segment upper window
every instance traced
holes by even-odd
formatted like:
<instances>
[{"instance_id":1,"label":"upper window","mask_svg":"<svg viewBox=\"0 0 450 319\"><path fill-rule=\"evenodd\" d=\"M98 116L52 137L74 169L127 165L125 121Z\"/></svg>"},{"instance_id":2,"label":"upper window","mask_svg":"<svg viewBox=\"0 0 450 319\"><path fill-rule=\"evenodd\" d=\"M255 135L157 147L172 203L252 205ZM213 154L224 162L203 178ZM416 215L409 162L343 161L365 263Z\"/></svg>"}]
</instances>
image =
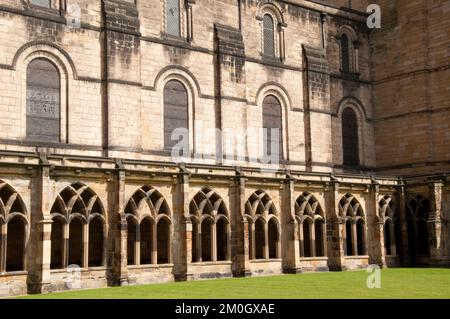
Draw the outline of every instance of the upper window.
<instances>
[{"instance_id":1,"label":"upper window","mask_svg":"<svg viewBox=\"0 0 450 319\"><path fill-rule=\"evenodd\" d=\"M342 71L347 73L350 72L350 56L349 39L347 35L343 34L341 37L341 57Z\"/></svg>"},{"instance_id":2,"label":"upper window","mask_svg":"<svg viewBox=\"0 0 450 319\"><path fill-rule=\"evenodd\" d=\"M358 129L357 116L353 109L349 108L345 108L342 114L342 131L343 153L343 163L344 167L357 167L359 164L359 146Z\"/></svg>"},{"instance_id":3,"label":"upper window","mask_svg":"<svg viewBox=\"0 0 450 319\"><path fill-rule=\"evenodd\" d=\"M281 105L279 101L276 97L272 95L268 95L263 102L263 112L264 146L264 155L270 157L274 157L282 158L283 151L282 132L282 116Z\"/></svg>"},{"instance_id":4,"label":"upper window","mask_svg":"<svg viewBox=\"0 0 450 319\"><path fill-rule=\"evenodd\" d=\"M43 7L47 8L51 8L51 0L32 0L30 1L32 5L40 6Z\"/></svg>"},{"instance_id":5,"label":"upper window","mask_svg":"<svg viewBox=\"0 0 450 319\"><path fill-rule=\"evenodd\" d=\"M180 37L180 4L179 0L166 0L166 33L173 36Z\"/></svg>"},{"instance_id":6,"label":"upper window","mask_svg":"<svg viewBox=\"0 0 450 319\"><path fill-rule=\"evenodd\" d=\"M264 55L271 56L275 56L275 40L274 25L274 21L270 14L265 14L263 18L263 43L264 41L263 51Z\"/></svg>"},{"instance_id":7,"label":"upper window","mask_svg":"<svg viewBox=\"0 0 450 319\"><path fill-rule=\"evenodd\" d=\"M27 74L27 89L26 132L27 138L31 140L51 142L60 142L60 79L60 75L56 67L48 60L39 58L34 60L28 65Z\"/></svg>"},{"instance_id":8,"label":"upper window","mask_svg":"<svg viewBox=\"0 0 450 319\"><path fill-rule=\"evenodd\" d=\"M164 89L164 150L170 150L180 141L172 140L172 134L177 129L183 129L188 130L188 94L186 89L182 83L175 80L171 80L166 85Z\"/></svg>"}]
</instances>

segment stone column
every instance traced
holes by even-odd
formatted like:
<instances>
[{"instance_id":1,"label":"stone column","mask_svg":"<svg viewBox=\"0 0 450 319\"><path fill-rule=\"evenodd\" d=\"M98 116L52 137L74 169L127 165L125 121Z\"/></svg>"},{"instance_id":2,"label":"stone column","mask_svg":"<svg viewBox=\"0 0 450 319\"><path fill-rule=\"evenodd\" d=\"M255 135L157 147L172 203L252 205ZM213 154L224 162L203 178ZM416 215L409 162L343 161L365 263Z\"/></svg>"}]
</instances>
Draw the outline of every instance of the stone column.
<instances>
[{"instance_id":1,"label":"stone column","mask_svg":"<svg viewBox=\"0 0 450 319\"><path fill-rule=\"evenodd\" d=\"M36 201L38 204L37 210L38 220L34 222L35 218L32 217L31 221L32 223L31 228L36 232L31 234L29 242L30 247L28 249L30 254L34 257L29 266L28 285L28 293L45 293L51 291L51 276L50 272L51 254L51 234L52 222L50 214L53 197L50 180L50 174L51 168L45 153L39 153L39 159L40 165L38 169L38 188L35 193L38 198ZM35 245L32 244L35 240Z\"/></svg>"},{"instance_id":2,"label":"stone column","mask_svg":"<svg viewBox=\"0 0 450 319\"><path fill-rule=\"evenodd\" d=\"M269 259L269 235L268 228L268 224L267 221L264 225L264 246L263 255L263 259Z\"/></svg>"},{"instance_id":3,"label":"stone column","mask_svg":"<svg viewBox=\"0 0 450 319\"><path fill-rule=\"evenodd\" d=\"M192 224L189 215L189 179L190 173L186 169L184 165L180 165L180 172L178 173L175 196L174 219L176 223L174 226L174 230L173 251L177 253L174 254L174 276L176 281L189 281L192 277L191 263L192 257Z\"/></svg>"},{"instance_id":4,"label":"stone column","mask_svg":"<svg viewBox=\"0 0 450 319\"><path fill-rule=\"evenodd\" d=\"M295 180L289 172L286 174L286 180L284 185L283 196L281 196L281 203L282 207L281 212L281 225L282 229L281 238L281 257L283 260L283 273L301 273L300 258L299 231L299 226L295 217Z\"/></svg>"},{"instance_id":5,"label":"stone column","mask_svg":"<svg viewBox=\"0 0 450 319\"><path fill-rule=\"evenodd\" d=\"M285 40L285 31L283 31L287 28L287 24L285 23L280 22L278 25L279 35L279 43L280 59L283 63L285 60L286 55Z\"/></svg>"},{"instance_id":6,"label":"stone column","mask_svg":"<svg viewBox=\"0 0 450 319\"><path fill-rule=\"evenodd\" d=\"M399 201L398 210L398 217L401 223L401 243L396 243L397 247L401 247L402 254L401 255L401 259L402 263L407 264L411 263L408 242L408 235L406 215L406 207L405 188L404 184L401 180L398 187L398 197Z\"/></svg>"},{"instance_id":7,"label":"stone column","mask_svg":"<svg viewBox=\"0 0 450 319\"><path fill-rule=\"evenodd\" d=\"M117 160L116 163L116 174L110 182L113 184L113 200L112 207L109 208L108 218L109 224L109 232L108 236L109 240L108 267L108 281L110 286L124 285L128 285L128 271L127 267L128 261L127 240L128 224L125 215L125 193L126 173L121 161Z\"/></svg>"},{"instance_id":8,"label":"stone column","mask_svg":"<svg viewBox=\"0 0 450 319\"><path fill-rule=\"evenodd\" d=\"M329 221L327 224L327 231L328 257L329 269L332 271L340 271L346 269L344 256L345 256L343 235L345 228L345 223L339 214L339 210L338 206L339 202L339 183L332 178L331 182L325 189L327 220Z\"/></svg>"},{"instance_id":9,"label":"stone column","mask_svg":"<svg viewBox=\"0 0 450 319\"><path fill-rule=\"evenodd\" d=\"M233 209L231 211L231 251L232 271L234 277L245 277L251 275L250 268L250 254L249 250L250 246L249 240L251 229L252 225L248 223L244 217L246 200L245 195L246 179L244 175L242 175L239 169L237 169L232 192L232 205Z\"/></svg>"},{"instance_id":10,"label":"stone column","mask_svg":"<svg viewBox=\"0 0 450 319\"><path fill-rule=\"evenodd\" d=\"M384 222L381 215L379 217L379 185L376 181L372 181L372 183L370 186L370 193L369 206L367 210L367 228L368 230L366 244L369 256L369 264L376 264L382 267L386 266L385 250L384 241Z\"/></svg>"},{"instance_id":11,"label":"stone column","mask_svg":"<svg viewBox=\"0 0 450 319\"><path fill-rule=\"evenodd\" d=\"M193 19L192 6L195 4L196 0L186 0L185 2L186 10L186 14L187 20L186 18L187 30L187 40L190 44L192 42L193 38L193 29L194 31L193 24Z\"/></svg>"},{"instance_id":12,"label":"stone column","mask_svg":"<svg viewBox=\"0 0 450 319\"><path fill-rule=\"evenodd\" d=\"M445 255L444 248L442 241L442 222L441 218L442 214L442 198L443 184L441 180L437 180L429 183L429 192L430 204L431 204L429 216L427 223L428 227L430 255L430 264L433 265L438 266L445 263L445 261L442 256Z\"/></svg>"}]
</instances>

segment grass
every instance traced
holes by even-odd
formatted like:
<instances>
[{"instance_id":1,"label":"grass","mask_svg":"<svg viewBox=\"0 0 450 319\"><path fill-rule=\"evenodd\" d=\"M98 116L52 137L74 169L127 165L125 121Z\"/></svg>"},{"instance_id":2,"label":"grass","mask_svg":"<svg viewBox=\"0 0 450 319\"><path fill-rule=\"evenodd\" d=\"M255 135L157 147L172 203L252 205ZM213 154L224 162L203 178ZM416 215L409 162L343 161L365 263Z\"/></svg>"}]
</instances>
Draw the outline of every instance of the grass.
<instances>
[{"instance_id":1,"label":"grass","mask_svg":"<svg viewBox=\"0 0 450 319\"><path fill-rule=\"evenodd\" d=\"M369 274L365 271L347 272L311 273L304 274L230 279L159 284L139 286L117 287L100 289L72 291L42 295L26 296L20 298L75 299L216 299L283 299L287 298L300 299L312 299L316 298L333 299L376 299L380 298L395 299L450 299L450 269L386 269L381 271L381 289L368 289L366 283Z\"/></svg>"}]
</instances>

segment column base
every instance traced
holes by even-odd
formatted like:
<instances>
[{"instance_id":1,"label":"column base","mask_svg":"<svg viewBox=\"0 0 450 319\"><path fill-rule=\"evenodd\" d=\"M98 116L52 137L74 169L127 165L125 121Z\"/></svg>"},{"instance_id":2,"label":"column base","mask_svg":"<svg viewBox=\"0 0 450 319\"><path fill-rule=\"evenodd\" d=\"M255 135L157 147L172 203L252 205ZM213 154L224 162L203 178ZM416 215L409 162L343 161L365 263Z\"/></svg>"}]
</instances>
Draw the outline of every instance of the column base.
<instances>
[{"instance_id":1,"label":"column base","mask_svg":"<svg viewBox=\"0 0 450 319\"><path fill-rule=\"evenodd\" d=\"M193 274L174 274L174 280L177 282L184 282L193 280Z\"/></svg>"},{"instance_id":2,"label":"column base","mask_svg":"<svg viewBox=\"0 0 450 319\"><path fill-rule=\"evenodd\" d=\"M233 277L239 278L246 277L251 277L252 275L251 271L249 270L240 270L238 271L233 271Z\"/></svg>"},{"instance_id":3,"label":"column base","mask_svg":"<svg viewBox=\"0 0 450 319\"><path fill-rule=\"evenodd\" d=\"M302 274L303 272L302 268L298 267L299 268L284 268L283 271L284 274Z\"/></svg>"}]
</instances>

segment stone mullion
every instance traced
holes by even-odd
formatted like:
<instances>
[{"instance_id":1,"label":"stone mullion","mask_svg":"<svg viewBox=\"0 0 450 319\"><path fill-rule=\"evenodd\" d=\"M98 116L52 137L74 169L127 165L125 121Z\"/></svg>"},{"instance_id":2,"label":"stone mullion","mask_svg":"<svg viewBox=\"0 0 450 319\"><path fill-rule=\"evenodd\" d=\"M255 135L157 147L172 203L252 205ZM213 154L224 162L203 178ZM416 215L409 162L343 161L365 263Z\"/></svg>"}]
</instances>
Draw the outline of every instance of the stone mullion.
<instances>
[{"instance_id":1,"label":"stone mullion","mask_svg":"<svg viewBox=\"0 0 450 319\"><path fill-rule=\"evenodd\" d=\"M135 246L134 253L135 265L140 265L141 263L140 258L141 260L141 243L140 245L141 239L140 223L136 223L135 228L136 226L136 232L135 230L136 235L136 239L134 244Z\"/></svg>"},{"instance_id":2,"label":"stone mullion","mask_svg":"<svg viewBox=\"0 0 450 319\"><path fill-rule=\"evenodd\" d=\"M69 230L70 224L64 224L63 227L63 238L62 257L62 268L65 269L68 267L69 263L69 239L70 241L69 234Z\"/></svg>"},{"instance_id":3,"label":"stone mullion","mask_svg":"<svg viewBox=\"0 0 450 319\"><path fill-rule=\"evenodd\" d=\"M270 255L269 254L269 237L268 226L268 222L267 222L263 224L264 228L264 244L263 255L263 259L269 259Z\"/></svg>"},{"instance_id":4,"label":"stone mullion","mask_svg":"<svg viewBox=\"0 0 450 319\"><path fill-rule=\"evenodd\" d=\"M1 236L0 241L1 239L0 260L0 273L2 273L6 272L6 257L7 237L7 224L5 223L3 224L1 224Z\"/></svg>"},{"instance_id":5,"label":"stone mullion","mask_svg":"<svg viewBox=\"0 0 450 319\"><path fill-rule=\"evenodd\" d=\"M311 223L309 228L310 244L311 257L316 257L315 236L315 224L313 223Z\"/></svg>"},{"instance_id":6,"label":"stone mullion","mask_svg":"<svg viewBox=\"0 0 450 319\"><path fill-rule=\"evenodd\" d=\"M256 258L256 239L255 237L256 233L255 228L255 224L254 222L250 225L251 230L251 234L252 234L251 238L252 242L251 256L250 258L253 260L257 259Z\"/></svg>"},{"instance_id":7,"label":"stone mullion","mask_svg":"<svg viewBox=\"0 0 450 319\"><path fill-rule=\"evenodd\" d=\"M351 227L352 248L352 255L354 256L358 256L357 241L357 227L356 220L352 220Z\"/></svg>"},{"instance_id":8,"label":"stone mullion","mask_svg":"<svg viewBox=\"0 0 450 319\"><path fill-rule=\"evenodd\" d=\"M202 250L202 229L203 223L199 222L197 229L197 233L192 235L197 236L196 245L197 245L196 250L197 248L197 258L196 262L201 262L203 261Z\"/></svg>"},{"instance_id":9,"label":"stone mullion","mask_svg":"<svg viewBox=\"0 0 450 319\"><path fill-rule=\"evenodd\" d=\"M213 262L216 262L217 260L217 231L216 222L215 222L210 225L211 229L211 258Z\"/></svg>"},{"instance_id":10,"label":"stone mullion","mask_svg":"<svg viewBox=\"0 0 450 319\"><path fill-rule=\"evenodd\" d=\"M152 224L152 231L151 250L151 264L157 265L156 264L158 263L157 259L158 254L157 247L157 224L156 222Z\"/></svg>"},{"instance_id":11,"label":"stone mullion","mask_svg":"<svg viewBox=\"0 0 450 319\"><path fill-rule=\"evenodd\" d=\"M303 220L299 225L299 235L300 253L300 257L305 257L304 240L304 235Z\"/></svg>"},{"instance_id":12,"label":"stone mullion","mask_svg":"<svg viewBox=\"0 0 450 319\"><path fill-rule=\"evenodd\" d=\"M87 223L82 225L82 249L83 247L82 254L82 268L88 268L89 252L89 232L88 227L89 229L89 223L88 225Z\"/></svg>"}]
</instances>

